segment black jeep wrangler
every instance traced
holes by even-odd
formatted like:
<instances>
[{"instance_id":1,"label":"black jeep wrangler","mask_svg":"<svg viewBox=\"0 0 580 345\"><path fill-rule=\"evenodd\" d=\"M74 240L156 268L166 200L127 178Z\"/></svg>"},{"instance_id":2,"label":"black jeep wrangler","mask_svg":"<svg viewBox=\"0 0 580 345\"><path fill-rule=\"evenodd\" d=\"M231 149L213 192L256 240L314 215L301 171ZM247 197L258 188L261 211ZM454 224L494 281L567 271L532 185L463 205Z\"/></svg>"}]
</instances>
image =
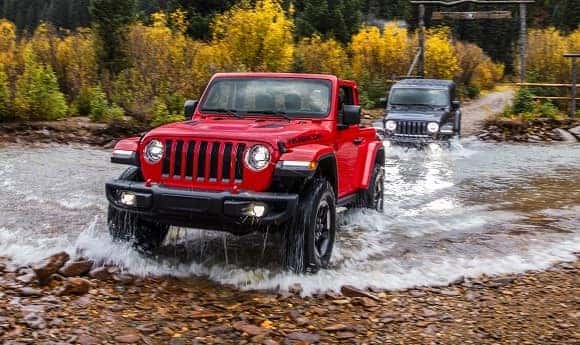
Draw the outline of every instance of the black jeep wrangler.
<instances>
[{"instance_id":1,"label":"black jeep wrangler","mask_svg":"<svg viewBox=\"0 0 580 345\"><path fill-rule=\"evenodd\" d=\"M384 119L374 124L380 131L386 143L415 146L435 145L448 143L449 139L460 136L461 126L461 119L460 102L455 99L455 82L447 80L421 79L404 79L393 85L390 91L386 107Z\"/></svg>"}]
</instances>

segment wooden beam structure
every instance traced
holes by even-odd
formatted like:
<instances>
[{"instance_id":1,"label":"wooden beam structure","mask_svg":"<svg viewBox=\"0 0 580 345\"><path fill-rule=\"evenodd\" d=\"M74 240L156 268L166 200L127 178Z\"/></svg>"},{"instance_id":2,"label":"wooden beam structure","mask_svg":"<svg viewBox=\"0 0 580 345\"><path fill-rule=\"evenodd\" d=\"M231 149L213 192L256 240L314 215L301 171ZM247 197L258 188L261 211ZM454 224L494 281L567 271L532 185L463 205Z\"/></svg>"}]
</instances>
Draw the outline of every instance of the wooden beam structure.
<instances>
[{"instance_id":1,"label":"wooden beam structure","mask_svg":"<svg viewBox=\"0 0 580 345\"><path fill-rule=\"evenodd\" d=\"M577 104L577 97L576 99L577 93L577 64L576 59L580 57L580 53L567 53L563 56L572 60L572 68L571 72L572 82L571 96L572 100L571 105L571 117L575 117L577 108L576 106Z\"/></svg>"},{"instance_id":2,"label":"wooden beam structure","mask_svg":"<svg viewBox=\"0 0 580 345\"><path fill-rule=\"evenodd\" d=\"M450 0L446 1L442 0L410 0L411 4L419 6L419 60L417 66L419 75L424 76L425 32L425 6L439 6L450 7L465 4L488 5L519 5L520 23L519 46L520 82L524 83L526 79L527 41L527 25L526 21L527 13L527 5L535 3L535 0ZM506 11L491 11L483 12L436 12L434 19L442 17L452 19L466 20L487 19L497 19L495 17L499 17L506 16Z\"/></svg>"},{"instance_id":3,"label":"wooden beam structure","mask_svg":"<svg viewBox=\"0 0 580 345\"><path fill-rule=\"evenodd\" d=\"M432 13L432 19L435 20L453 19L456 20L468 20L491 19L512 19L512 11L486 11L464 12L448 12L436 11Z\"/></svg>"}]
</instances>

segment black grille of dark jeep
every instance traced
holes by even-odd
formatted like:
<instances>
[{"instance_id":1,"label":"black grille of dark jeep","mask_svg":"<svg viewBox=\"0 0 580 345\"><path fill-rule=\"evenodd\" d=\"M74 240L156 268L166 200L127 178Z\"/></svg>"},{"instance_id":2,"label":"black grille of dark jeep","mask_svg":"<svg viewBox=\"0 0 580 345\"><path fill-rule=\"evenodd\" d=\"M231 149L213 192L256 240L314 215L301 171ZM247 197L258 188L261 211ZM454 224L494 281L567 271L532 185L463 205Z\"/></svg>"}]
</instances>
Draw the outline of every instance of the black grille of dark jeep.
<instances>
[{"instance_id":1,"label":"black grille of dark jeep","mask_svg":"<svg viewBox=\"0 0 580 345\"><path fill-rule=\"evenodd\" d=\"M428 122L422 121L397 121L397 126L394 134L407 135L428 135L427 126Z\"/></svg>"},{"instance_id":2,"label":"black grille of dark jeep","mask_svg":"<svg viewBox=\"0 0 580 345\"><path fill-rule=\"evenodd\" d=\"M244 152L246 147L245 143L226 142L218 141L167 139L165 142L165 153L162 165L162 177L165 178L191 180L221 183L238 183L242 181L243 177L243 166Z\"/></svg>"}]
</instances>

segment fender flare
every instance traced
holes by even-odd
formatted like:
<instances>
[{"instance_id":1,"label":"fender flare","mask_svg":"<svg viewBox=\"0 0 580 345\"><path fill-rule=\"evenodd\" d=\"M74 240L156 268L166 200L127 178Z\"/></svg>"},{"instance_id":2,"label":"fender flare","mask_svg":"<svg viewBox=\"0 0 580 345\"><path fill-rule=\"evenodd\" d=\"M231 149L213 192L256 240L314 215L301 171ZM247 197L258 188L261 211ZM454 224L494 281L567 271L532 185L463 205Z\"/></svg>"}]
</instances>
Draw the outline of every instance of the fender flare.
<instances>
[{"instance_id":1,"label":"fender flare","mask_svg":"<svg viewBox=\"0 0 580 345\"><path fill-rule=\"evenodd\" d=\"M311 144L294 147L288 152L282 154L279 159L276 169L276 174L282 176L301 176L307 178L313 177L315 173L322 171L326 175L334 189L335 193L338 193L338 172L335 154L331 147L326 145ZM316 162L316 168L312 169L305 167L289 168L283 167L281 163L283 161L306 162Z\"/></svg>"},{"instance_id":2,"label":"fender flare","mask_svg":"<svg viewBox=\"0 0 580 345\"><path fill-rule=\"evenodd\" d=\"M383 166L385 162L385 150L382 142L375 141L370 143L369 143L365 159L362 178L361 180L360 189L364 190L368 188L370 184L373 171L374 167L377 162Z\"/></svg>"},{"instance_id":3,"label":"fender flare","mask_svg":"<svg viewBox=\"0 0 580 345\"><path fill-rule=\"evenodd\" d=\"M140 141L140 137L133 137L121 140L115 145L111 157L111 162L113 163L129 165L138 166L140 165L138 157L138 150Z\"/></svg>"}]
</instances>

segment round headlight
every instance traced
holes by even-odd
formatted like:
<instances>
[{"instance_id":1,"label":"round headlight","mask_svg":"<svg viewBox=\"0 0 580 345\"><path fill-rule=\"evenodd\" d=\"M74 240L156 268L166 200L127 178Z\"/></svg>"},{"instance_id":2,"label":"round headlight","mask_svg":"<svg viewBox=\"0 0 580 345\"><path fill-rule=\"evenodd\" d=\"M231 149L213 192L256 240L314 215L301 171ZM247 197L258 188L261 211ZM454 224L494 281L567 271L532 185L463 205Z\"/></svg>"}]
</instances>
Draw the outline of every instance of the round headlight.
<instances>
[{"instance_id":1,"label":"round headlight","mask_svg":"<svg viewBox=\"0 0 580 345\"><path fill-rule=\"evenodd\" d=\"M144 156L147 161L152 164L154 164L158 162L162 159L164 152L164 146L162 142L158 140L152 140L146 147L144 151Z\"/></svg>"},{"instance_id":2,"label":"round headlight","mask_svg":"<svg viewBox=\"0 0 580 345\"><path fill-rule=\"evenodd\" d=\"M393 131L397 128L397 124L396 121L390 120L388 121L387 121L385 126L387 130L392 131Z\"/></svg>"},{"instance_id":3,"label":"round headlight","mask_svg":"<svg viewBox=\"0 0 580 345\"><path fill-rule=\"evenodd\" d=\"M255 145L248 150L246 154L245 160L248 167L252 169L257 171L262 170L267 167L267 166L270 161L270 152L268 148L262 145Z\"/></svg>"},{"instance_id":4,"label":"round headlight","mask_svg":"<svg viewBox=\"0 0 580 345\"><path fill-rule=\"evenodd\" d=\"M434 122L429 122L427 126L427 130L431 133L435 133L439 130L439 126L438 124Z\"/></svg>"}]
</instances>

